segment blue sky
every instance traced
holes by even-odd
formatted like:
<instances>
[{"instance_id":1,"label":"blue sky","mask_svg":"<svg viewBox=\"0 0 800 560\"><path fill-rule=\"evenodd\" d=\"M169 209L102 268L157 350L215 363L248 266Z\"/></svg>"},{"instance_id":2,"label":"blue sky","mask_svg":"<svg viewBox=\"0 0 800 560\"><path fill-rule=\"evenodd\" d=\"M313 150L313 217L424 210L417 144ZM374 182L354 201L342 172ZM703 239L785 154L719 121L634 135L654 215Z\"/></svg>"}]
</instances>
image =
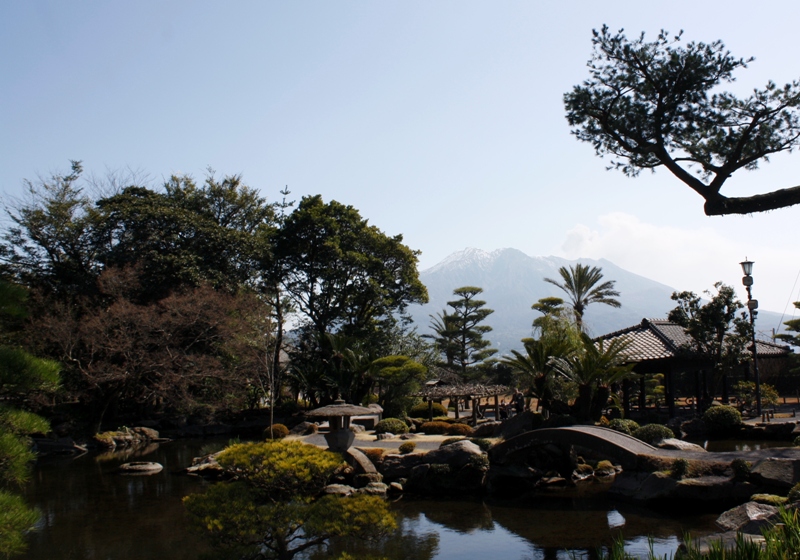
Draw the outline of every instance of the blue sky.
<instances>
[{"instance_id":1,"label":"blue sky","mask_svg":"<svg viewBox=\"0 0 800 560\"><path fill-rule=\"evenodd\" d=\"M629 34L685 31L686 40L722 40L735 55L757 58L729 89L745 94L772 79L781 84L800 77L796 38L800 9L798 2L634 2L386 1L197 2L139 0L135 2L0 2L0 188L6 201L21 194L23 181L68 169L70 159L82 160L89 175L129 169L146 173L154 187L171 174L189 173L201 179L209 166L220 175L238 173L271 200L287 184L294 198L317 193L353 206L388 234L402 233L408 246L422 251L420 266L425 269L465 246L489 250L513 246L531 255L606 258L625 268L680 289L703 291L719 280L740 287L740 262L746 256L755 261L755 294L764 308L780 312L800 296L799 206L756 216L709 218L702 214L702 199L663 170L631 180L606 168L590 147L571 138L562 105L562 94L587 77L585 64L591 52L591 30L606 24ZM770 164L731 179L728 194L756 193L800 184L800 154L775 156Z\"/></svg>"}]
</instances>

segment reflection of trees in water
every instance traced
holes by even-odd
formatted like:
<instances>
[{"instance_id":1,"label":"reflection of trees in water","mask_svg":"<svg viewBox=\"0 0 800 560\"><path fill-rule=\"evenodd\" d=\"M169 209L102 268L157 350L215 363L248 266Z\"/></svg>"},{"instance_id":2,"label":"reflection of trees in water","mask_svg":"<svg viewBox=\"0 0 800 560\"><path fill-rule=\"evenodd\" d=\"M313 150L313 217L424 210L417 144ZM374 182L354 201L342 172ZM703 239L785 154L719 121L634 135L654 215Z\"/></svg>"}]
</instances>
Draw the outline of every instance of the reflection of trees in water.
<instances>
[{"instance_id":1,"label":"reflection of trees in water","mask_svg":"<svg viewBox=\"0 0 800 560\"><path fill-rule=\"evenodd\" d=\"M490 530L494 528L494 524L490 507L482 502L450 500L426 500L424 501L403 501L396 504L394 509L400 512L406 517L412 517L416 519L422 513L432 522L460 533L469 533L479 530Z\"/></svg>"},{"instance_id":2,"label":"reflection of trees in water","mask_svg":"<svg viewBox=\"0 0 800 560\"><path fill-rule=\"evenodd\" d=\"M417 533L418 529L406 519L400 526L396 532L378 541L365 541L357 539L335 539L326 551L318 551L310 556L310 560L325 560L331 557L335 557L345 551L356 558L379 558L389 560L430 560L438 553L439 545L439 536L435 533Z\"/></svg>"}]
</instances>

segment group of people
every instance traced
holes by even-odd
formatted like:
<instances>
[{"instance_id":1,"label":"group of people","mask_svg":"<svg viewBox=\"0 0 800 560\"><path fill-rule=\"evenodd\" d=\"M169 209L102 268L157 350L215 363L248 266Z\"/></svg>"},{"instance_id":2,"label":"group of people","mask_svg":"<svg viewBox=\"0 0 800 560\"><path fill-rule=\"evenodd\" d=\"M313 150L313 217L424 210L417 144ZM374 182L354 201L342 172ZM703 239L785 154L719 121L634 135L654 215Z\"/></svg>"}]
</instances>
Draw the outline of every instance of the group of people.
<instances>
[{"instance_id":1,"label":"group of people","mask_svg":"<svg viewBox=\"0 0 800 560\"><path fill-rule=\"evenodd\" d=\"M500 412L500 419L502 420L523 412L525 407L525 402L523 394L518 390L515 391L511 398L510 402L507 403L505 399L502 400L499 406Z\"/></svg>"}]
</instances>

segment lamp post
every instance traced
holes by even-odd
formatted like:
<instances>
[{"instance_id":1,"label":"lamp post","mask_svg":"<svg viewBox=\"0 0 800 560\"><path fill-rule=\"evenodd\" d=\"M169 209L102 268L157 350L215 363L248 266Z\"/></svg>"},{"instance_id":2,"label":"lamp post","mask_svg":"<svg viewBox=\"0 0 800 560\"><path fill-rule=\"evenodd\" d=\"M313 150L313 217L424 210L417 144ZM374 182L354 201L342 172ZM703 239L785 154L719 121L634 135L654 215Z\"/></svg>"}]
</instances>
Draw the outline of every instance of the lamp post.
<instances>
[{"instance_id":1,"label":"lamp post","mask_svg":"<svg viewBox=\"0 0 800 560\"><path fill-rule=\"evenodd\" d=\"M761 407L761 400L760 379L758 367L756 342L755 319L757 315L758 301L752 298L751 288L753 284L752 270L754 262L747 260L740 263L744 274L742 281L743 285L746 287L748 298L747 306L749 311L752 335L752 348L753 368L755 383L756 413L758 417L762 414Z\"/></svg>"}]
</instances>

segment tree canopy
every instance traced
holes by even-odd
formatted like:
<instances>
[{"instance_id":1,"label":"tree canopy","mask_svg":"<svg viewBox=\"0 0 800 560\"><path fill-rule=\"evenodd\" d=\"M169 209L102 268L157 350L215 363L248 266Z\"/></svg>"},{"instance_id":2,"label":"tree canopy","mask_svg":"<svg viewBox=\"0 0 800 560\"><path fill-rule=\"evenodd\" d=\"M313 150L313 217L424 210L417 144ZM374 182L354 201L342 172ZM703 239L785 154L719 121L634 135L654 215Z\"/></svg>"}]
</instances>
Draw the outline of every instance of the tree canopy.
<instances>
[{"instance_id":1,"label":"tree canopy","mask_svg":"<svg viewBox=\"0 0 800 560\"><path fill-rule=\"evenodd\" d=\"M617 308L621 307L621 303L615 298L621 294L614 289L615 281L600 282L603 277L601 268L577 263L574 267L559 267L561 282L545 277L545 281L562 289L569 297L574 314L576 323L579 329L583 330L583 318L587 305L594 303L600 303ZM559 306L557 298L546 298L533 305L533 308L547 314Z\"/></svg>"},{"instance_id":2,"label":"tree canopy","mask_svg":"<svg viewBox=\"0 0 800 560\"><path fill-rule=\"evenodd\" d=\"M706 215L742 214L772 210L800 203L800 186L745 197L728 197L722 194L722 186L739 169L754 170L772 154L792 151L800 141L800 81L794 81L781 87L770 81L763 89L755 89L749 97L740 98L731 93L716 90L719 86L734 81L733 73L753 60L733 57L721 41L681 43L681 33L674 37L662 30L654 42L645 41L644 33L631 40L621 32L613 33L605 26L593 32L594 53L588 63L590 78L564 95L567 118L573 133L579 140L592 143L598 156L612 156L611 166L634 178L644 169L654 170L662 166L704 198Z\"/></svg>"}]
</instances>

